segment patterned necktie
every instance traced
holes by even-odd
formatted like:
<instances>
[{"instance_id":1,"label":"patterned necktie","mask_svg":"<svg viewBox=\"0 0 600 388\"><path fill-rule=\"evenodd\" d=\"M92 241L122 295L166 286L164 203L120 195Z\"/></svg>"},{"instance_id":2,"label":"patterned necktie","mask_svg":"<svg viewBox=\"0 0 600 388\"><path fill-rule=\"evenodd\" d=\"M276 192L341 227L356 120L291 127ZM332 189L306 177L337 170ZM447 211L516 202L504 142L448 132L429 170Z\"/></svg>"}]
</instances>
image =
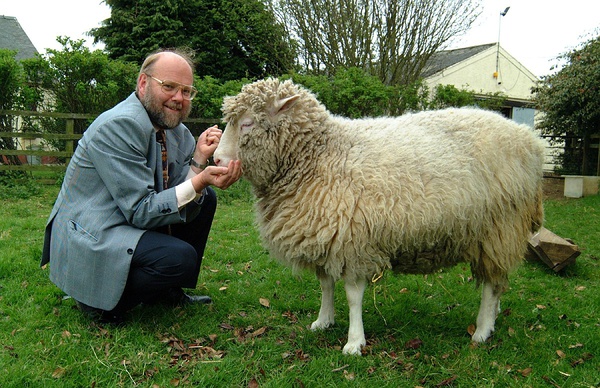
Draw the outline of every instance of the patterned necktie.
<instances>
[{"instance_id":1,"label":"patterned necktie","mask_svg":"<svg viewBox=\"0 0 600 388\"><path fill-rule=\"evenodd\" d=\"M163 190L167 189L168 185L167 186L168 178L168 162L167 157L166 138L166 134L164 130L159 130L157 133L157 140L161 146L163 178Z\"/></svg>"}]
</instances>

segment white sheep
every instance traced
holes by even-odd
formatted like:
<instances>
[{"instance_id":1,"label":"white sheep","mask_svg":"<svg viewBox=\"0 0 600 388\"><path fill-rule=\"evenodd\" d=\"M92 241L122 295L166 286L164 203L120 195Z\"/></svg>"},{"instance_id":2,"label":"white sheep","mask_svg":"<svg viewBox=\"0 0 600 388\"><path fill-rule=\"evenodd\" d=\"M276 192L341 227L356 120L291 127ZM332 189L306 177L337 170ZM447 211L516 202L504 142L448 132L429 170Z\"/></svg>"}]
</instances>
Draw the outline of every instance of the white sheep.
<instances>
[{"instance_id":1,"label":"white sheep","mask_svg":"<svg viewBox=\"0 0 600 388\"><path fill-rule=\"evenodd\" d=\"M257 221L262 240L273 256L295 269L314 270L321 284L322 298L318 319L310 326L313 330L326 328L334 323L334 282L343 278L349 307L349 333L343 353L358 354L366 343L362 319L362 299L367 283L387 269L402 273L425 274L463 262L469 263L478 285L482 283L482 299L472 340L482 342L490 337L499 308L499 298L508 286L508 274L523 258L530 234L540 228L543 220L542 189L543 142L527 128L491 112L475 109L450 109L409 114L394 118L373 118L352 120L331 115L312 93L288 80L268 79L245 85L237 96L225 98L223 105L224 120L227 124L215 156L216 163L223 166L233 159L241 159L245 177L252 185L256 198Z\"/></svg>"}]
</instances>

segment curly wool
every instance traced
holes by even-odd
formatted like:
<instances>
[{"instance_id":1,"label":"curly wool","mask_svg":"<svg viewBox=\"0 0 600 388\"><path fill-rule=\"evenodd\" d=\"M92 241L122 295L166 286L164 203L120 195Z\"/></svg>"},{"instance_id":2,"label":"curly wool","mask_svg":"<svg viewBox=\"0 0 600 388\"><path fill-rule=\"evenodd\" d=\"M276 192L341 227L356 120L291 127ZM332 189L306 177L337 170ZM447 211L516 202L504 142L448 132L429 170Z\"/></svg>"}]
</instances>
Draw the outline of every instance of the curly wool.
<instances>
[{"instance_id":1,"label":"curly wool","mask_svg":"<svg viewBox=\"0 0 600 388\"><path fill-rule=\"evenodd\" d=\"M542 169L545 145L530 129L491 112L475 109L451 109L410 114L395 118L374 118L351 120L331 115L313 94L289 81L268 79L246 85L238 96L225 98L223 109L227 130L240 131L239 122L243 115L254 117L254 127L248 133L238 132L237 157L242 160L245 176L252 184L258 200L256 204L257 221L262 240L273 256L296 269L304 268L323 270L336 280L349 274L368 279L390 268L403 273L427 273L462 262L469 262L477 282L485 281L500 289L506 288L507 273L522 261L530 234L541 226L543 219L542 196ZM277 102L290 96L300 96L288 110L278 111Z\"/></svg>"}]
</instances>

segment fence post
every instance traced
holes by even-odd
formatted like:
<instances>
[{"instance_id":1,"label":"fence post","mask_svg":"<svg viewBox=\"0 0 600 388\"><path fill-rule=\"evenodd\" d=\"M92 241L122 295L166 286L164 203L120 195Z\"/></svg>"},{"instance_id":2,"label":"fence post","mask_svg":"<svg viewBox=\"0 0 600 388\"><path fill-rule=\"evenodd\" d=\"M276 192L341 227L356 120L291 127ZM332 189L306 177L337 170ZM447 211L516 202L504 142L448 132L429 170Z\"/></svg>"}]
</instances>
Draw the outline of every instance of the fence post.
<instances>
[{"instance_id":1,"label":"fence post","mask_svg":"<svg viewBox=\"0 0 600 388\"><path fill-rule=\"evenodd\" d=\"M74 133L74 119L66 119L66 134L69 135L73 135ZM74 149L74 145L75 139L72 139L72 138L67 140L65 146L65 150L70 154L68 155L73 155ZM68 165L71 159L71 156L70 156L66 158L65 163L66 167Z\"/></svg>"}]
</instances>

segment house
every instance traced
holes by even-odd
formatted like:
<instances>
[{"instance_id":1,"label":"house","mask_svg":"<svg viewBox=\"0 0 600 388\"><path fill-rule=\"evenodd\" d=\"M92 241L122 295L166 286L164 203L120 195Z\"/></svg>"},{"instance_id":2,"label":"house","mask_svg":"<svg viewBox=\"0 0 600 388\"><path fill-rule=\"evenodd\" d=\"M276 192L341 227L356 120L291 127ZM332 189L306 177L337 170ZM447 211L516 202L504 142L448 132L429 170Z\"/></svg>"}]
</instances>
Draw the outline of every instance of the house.
<instances>
[{"instance_id":1,"label":"house","mask_svg":"<svg viewBox=\"0 0 600 388\"><path fill-rule=\"evenodd\" d=\"M537 112L532 102L532 89L540 79L502 48L498 43L491 43L482 45L436 52L430 59L422 74L427 87L432 90L438 85L452 85L459 89L469 90L476 94L480 93L483 99L488 94L500 93L506 98L505 105L502 110L503 115L519 123L525 124L533 128ZM552 146L548 143L544 171L551 172L555 170L555 157L563 152L564 144L559 142Z\"/></svg>"},{"instance_id":2,"label":"house","mask_svg":"<svg viewBox=\"0 0 600 388\"><path fill-rule=\"evenodd\" d=\"M38 52L37 50L15 17L0 15L0 49L8 49L17 51L16 59L19 60L36 57L35 56Z\"/></svg>"},{"instance_id":3,"label":"house","mask_svg":"<svg viewBox=\"0 0 600 388\"><path fill-rule=\"evenodd\" d=\"M531 88L535 86L539 79L530 71L501 47L498 42L470 47L436 52L429 61L422 74L427 86L431 89L438 85L453 85L458 89L463 89L486 95L500 92L506 97L506 104L502 112L505 116L514 120L534 127L534 120L535 110L531 105Z\"/></svg>"}]
</instances>

